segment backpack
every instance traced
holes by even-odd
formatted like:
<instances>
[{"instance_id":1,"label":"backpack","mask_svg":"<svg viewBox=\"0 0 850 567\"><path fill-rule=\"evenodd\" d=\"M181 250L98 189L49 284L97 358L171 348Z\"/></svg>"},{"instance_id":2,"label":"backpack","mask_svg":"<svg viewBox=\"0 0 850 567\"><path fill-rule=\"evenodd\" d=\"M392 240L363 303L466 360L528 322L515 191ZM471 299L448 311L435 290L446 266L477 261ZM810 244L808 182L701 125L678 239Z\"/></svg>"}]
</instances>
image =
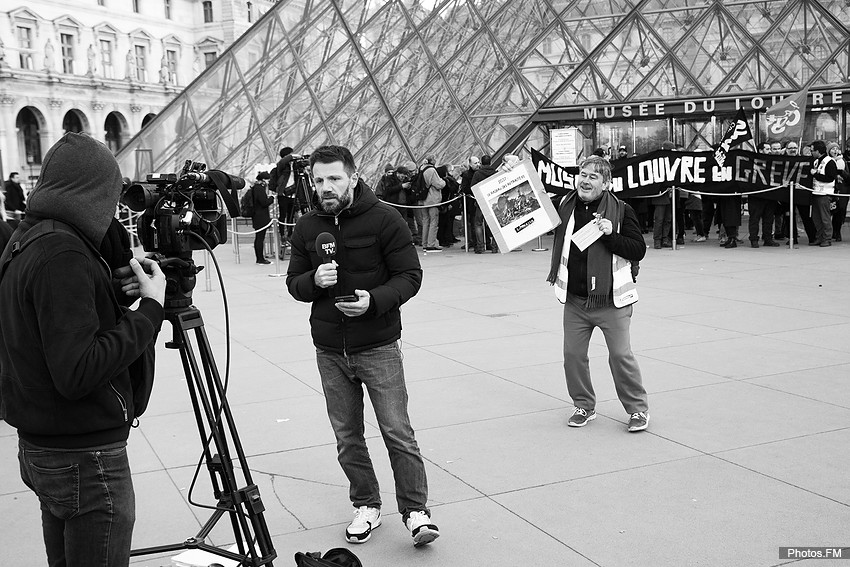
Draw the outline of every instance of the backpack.
<instances>
[{"instance_id":1,"label":"backpack","mask_svg":"<svg viewBox=\"0 0 850 567\"><path fill-rule=\"evenodd\" d=\"M249 218L253 217L254 213L254 205L253 192L252 188L248 188L243 194L240 200L240 215L243 217Z\"/></svg>"},{"instance_id":2,"label":"backpack","mask_svg":"<svg viewBox=\"0 0 850 567\"><path fill-rule=\"evenodd\" d=\"M435 169L434 167L430 165L419 171L411 181L411 184L408 190L408 204L414 204L419 201L424 201L427 197L430 189L424 178L424 173L428 168Z\"/></svg>"},{"instance_id":3,"label":"backpack","mask_svg":"<svg viewBox=\"0 0 850 567\"><path fill-rule=\"evenodd\" d=\"M296 567L362 567L362 564L354 553L345 548L335 548L328 551L322 557L321 552L313 552L305 553L299 552L295 554Z\"/></svg>"}]
</instances>

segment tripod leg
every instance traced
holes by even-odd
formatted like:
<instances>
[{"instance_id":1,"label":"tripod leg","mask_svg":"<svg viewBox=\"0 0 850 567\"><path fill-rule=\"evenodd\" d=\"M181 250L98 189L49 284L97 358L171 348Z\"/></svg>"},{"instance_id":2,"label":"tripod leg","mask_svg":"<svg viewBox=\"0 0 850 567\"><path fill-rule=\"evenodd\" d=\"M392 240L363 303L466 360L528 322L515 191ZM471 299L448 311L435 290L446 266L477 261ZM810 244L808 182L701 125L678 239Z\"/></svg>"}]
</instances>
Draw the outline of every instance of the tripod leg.
<instances>
[{"instance_id":1,"label":"tripod leg","mask_svg":"<svg viewBox=\"0 0 850 567\"><path fill-rule=\"evenodd\" d=\"M130 555L141 555L183 548L199 548L240 561L240 565L255 567L272 564L277 555L274 549L263 514L265 510L258 488L253 481L226 396L226 391L218 372L200 312L194 306L174 311L166 310L166 315L173 327L173 340L167 347L179 349L203 449L203 457L207 464L215 496L218 501L215 511L196 537L187 540L182 544L157 547L134 551ZM235 554L202 543L225 512L229 515L239 553ZM245 488L239 488L231 454L231 445L242 472ZM200 366L190 341L191 329L196 337ZM210 440L214 443L215 454L209 449Z\"/></svg>"}]
</instances>

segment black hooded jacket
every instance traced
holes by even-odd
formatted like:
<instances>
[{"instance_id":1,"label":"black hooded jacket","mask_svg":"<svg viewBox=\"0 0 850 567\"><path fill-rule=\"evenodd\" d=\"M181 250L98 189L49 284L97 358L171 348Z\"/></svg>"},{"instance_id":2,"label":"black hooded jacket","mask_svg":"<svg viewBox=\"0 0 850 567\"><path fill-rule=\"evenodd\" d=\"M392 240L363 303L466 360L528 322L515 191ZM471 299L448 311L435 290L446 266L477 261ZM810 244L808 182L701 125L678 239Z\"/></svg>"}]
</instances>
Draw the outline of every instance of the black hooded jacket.
<instances>
[{"instance_id":1,"label":"black hooded jacket","mask_svg":"<svg viewBox=\"0 0 850 567\"><path fill-rule=\"evenodd\" d=\"M310 321L313 341L318 348L339 353L354 353L389 344L399 339L401 334L400 306L413 297L421 287L422 271L408 226L396 209L378 199L367 185L361 182L354 188L353 204L336 216L315 209L299 219L292 236L292 253L287 274L287 285L290 293L297 301L312 302ZM358 317L347 317L334 306L334 288L323 289L315 285L314 275L321 262L315 243L318 234L329 232L336 240L336 261L338 265L338 283L335 295L353 294L355 289L367 290L372 297L369 311Z\"/></svg>"},{"instance_id":2,"label":"black hooded jacket","mask_svg":"<svg viewBox=\"0 0 850 567\"><path fill-rule=\"evenodd\" d=\"M0 265L10 258L0 284L0 396L8 423L17 428L20 437L36 445L53 448L84 448L127 440L129 428L147 399L133 399L143 379L149 385L153 375L153 346L163 318L163 309L154 299L142 299L134 312L123 307L115 293L110 267L98 251L114 215L122 183L118 164L107 148L86 135L68 133L51 148L45 156L39 181L28 201L27 218L17 229L0 260ZM29 230L43 233L12 256L14 242L25 240Z\"/></svg>"}]
</instances>

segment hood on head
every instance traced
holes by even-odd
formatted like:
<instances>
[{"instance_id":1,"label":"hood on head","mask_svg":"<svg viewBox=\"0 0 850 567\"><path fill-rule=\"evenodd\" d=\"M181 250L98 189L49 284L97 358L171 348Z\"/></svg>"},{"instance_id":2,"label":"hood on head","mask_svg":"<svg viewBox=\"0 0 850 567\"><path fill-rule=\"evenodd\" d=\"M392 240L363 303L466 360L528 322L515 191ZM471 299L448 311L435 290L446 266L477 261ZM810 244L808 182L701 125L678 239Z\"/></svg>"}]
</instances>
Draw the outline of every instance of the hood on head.
<instances>
[{"instance_id":1,"label":"hood on head","mask_svg":"<svg viewBox=\"0 0 850 567\"><path fill-rule=\"evenodd\" d=\"M37 217L56 219L72 225L87 237L95 246L99 247L115 214L117 205L122 189L122 178L117 161L105 145L85 134L67 133L49 149L44 158L39 179L27 202L27 212Z\"/></svg>"}]
</instances>

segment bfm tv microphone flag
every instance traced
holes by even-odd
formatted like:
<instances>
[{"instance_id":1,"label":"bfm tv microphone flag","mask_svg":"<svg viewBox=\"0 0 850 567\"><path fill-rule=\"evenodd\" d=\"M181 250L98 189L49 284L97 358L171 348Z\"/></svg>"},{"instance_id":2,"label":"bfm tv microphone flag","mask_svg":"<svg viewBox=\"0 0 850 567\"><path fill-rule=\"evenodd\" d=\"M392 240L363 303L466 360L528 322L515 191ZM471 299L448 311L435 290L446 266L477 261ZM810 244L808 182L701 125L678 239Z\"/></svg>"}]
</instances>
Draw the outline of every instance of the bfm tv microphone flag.
<instances>
[{"instance_id":1,"label":"bfm tv microphone flag","mask_svg":"<svg viewBox=\"0 0 850 567\"><path fill-rule=\"evenodd\" d=\"M715 152L715 160L719 166L723 166L725 162L726 156L731 148L753 138L743 107L738 112L736 119L732 122L721 140Z\"/></svg>"},{"instance_id":2,"label":"bfm tv microphone flag","mask_svg":"<svg viewBox=\"0 0 850 567\"><path fill-rule=\"evenodd\" d=\"M803 135L808 90L807 88L795 94L785 98L772 106L765 111L765 118L767 127L768 137L778 140L785 139L791 139L800 140Z\"/></svg>"}]
</instances>

